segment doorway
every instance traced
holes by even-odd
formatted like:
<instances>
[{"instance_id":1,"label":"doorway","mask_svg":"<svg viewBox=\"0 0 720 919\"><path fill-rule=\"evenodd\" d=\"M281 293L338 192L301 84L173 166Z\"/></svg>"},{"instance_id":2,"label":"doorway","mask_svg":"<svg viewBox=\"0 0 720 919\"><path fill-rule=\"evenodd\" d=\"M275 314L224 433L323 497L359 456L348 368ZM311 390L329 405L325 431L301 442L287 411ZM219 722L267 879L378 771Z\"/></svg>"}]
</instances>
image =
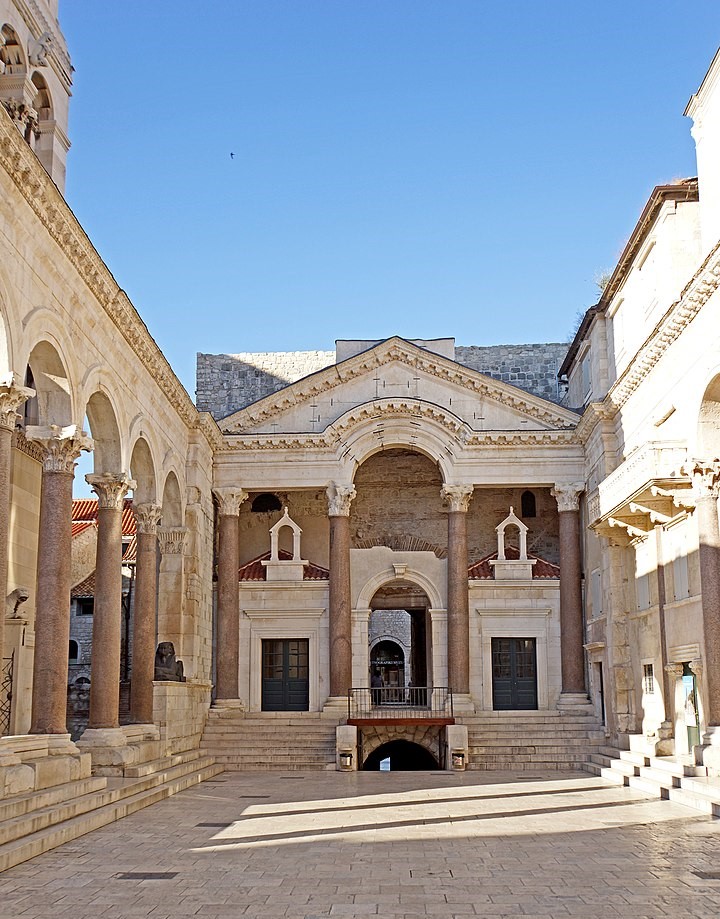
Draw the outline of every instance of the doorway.
<instances>
[{"instance_id":1,"label":"doorway","mask_svg":"<svg viewBox=\"0 0 720 919\"><path fill-rule=\"evenodd\" d=\"M363 765L363 771L434 771L440 768L437 760L427 749L419 744L405 740L399 739L382 744L368 756Z\"/></svg>"},{"instance_id":2,"label":"doorway","mask_svg":"<svg viewBox=\"0 0 720 919\"><path fill-rule=\"evenodd\" d=\"M309 639L262 639L262 697L261 706L263 711L309 711Z\"/></svg>"},{"instance_id":3,"label":"doorway","mask_svg":"<svg viewBox=\"0 0 720 919\"><path fill-rule=\"evenodd\" d=\"M491 643L492 665L492 693L494 710L534 710L538 709L536 638L493 638Z\"/></svg>"},{"instance_id":4,"label":"doorway","mask_svg":"<svg viewBox=\"0 0 720 919\"><path fill-rule=\"evenodd\" d=\"M382 690L378 697L388 701L398 701L413 705L426 706L431 694L426 689L431 682L431 630L429 626L429 601L424 591L414 583L398 579L384 586L372 598L368 634L369 658L368 685Z\"/></svg>"}]
</instances>

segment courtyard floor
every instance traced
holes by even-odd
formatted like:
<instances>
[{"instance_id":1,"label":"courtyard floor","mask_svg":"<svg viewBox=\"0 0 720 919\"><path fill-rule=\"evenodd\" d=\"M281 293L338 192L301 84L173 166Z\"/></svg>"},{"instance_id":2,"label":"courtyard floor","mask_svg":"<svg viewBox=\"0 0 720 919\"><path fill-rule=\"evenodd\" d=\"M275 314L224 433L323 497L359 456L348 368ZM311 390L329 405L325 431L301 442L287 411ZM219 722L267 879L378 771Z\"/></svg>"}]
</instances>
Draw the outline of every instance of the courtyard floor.
<instances>
[{"instance_id":1,"label":"courtyard floor","mask_svg":"<svg viewBox=\"0 0 720 919\"><path fill-rule=\"evenodd\" d=\"M716 918L720 913L720 822L670 802L649 801L633 790L613 787L585 773L512 774L508 773L317 773L227 773L19 866L0 875L0 919L163 919L251 917L310 919L321 917L404 919L467 917L585 917L637 919L671 916Z\"/></svg>"}]
</instances>

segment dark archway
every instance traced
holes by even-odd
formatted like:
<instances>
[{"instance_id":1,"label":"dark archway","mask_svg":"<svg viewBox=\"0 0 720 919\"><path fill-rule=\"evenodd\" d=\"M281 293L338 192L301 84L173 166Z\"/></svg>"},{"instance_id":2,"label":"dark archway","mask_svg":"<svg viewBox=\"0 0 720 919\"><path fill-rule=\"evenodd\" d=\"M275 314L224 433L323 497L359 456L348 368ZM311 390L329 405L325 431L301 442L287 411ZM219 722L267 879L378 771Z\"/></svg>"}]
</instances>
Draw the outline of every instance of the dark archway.
<instances>
[{"instance_id":1,"label":"dark archway","mask_svg":"<svg viewBox=\"0 0 720 919\"><path fill-rule=\"evenodd\" d=\"M420 745L406 740L394 740L381 745L368 756L363 766L363 771L381 771L381 762L390 759L390 771L435 771L439 769L439 764L433 755L426 749Z\"/></svg>"}]
</instances>

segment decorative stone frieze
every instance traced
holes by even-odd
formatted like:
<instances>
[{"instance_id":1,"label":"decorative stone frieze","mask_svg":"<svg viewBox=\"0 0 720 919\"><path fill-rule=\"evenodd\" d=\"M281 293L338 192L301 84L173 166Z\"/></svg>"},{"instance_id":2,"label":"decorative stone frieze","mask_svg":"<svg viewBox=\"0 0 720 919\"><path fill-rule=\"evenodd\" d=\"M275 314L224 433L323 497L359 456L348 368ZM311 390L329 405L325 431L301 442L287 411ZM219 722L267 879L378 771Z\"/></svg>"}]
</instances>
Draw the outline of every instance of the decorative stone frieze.
<instances>
[{"instance_id":1,"label":"decorative stone frieze","mask_svg":"<svg viewBox=\"0 0 720 919\"><path fill-rule=\"evenodd\" d=\"M91 438L77 425L62 426L52 424L48 426L27 426L26 435L29 440L38 444L43 451L43 468L44 472L73 475L76 462L82 451L89 452L93 450L94 444Z\"/></svg>"},{"instance_id":2,"label":"decorative stone frieze","mask_svg":"<svg viewBox=\"0 0 720 919\"><path fill-rule=\"evenodd\" d=\"M348 517L350 513L350 506L357 493L354 485L339 485L332 483L327 487L328 509L328 516L332 517L341 516Z\"/></svg>"},{"instance_id":3,"label":"decorative stone frieze","mask_svg":"<svg viewBox=\"0 0 720 919\"><path fill-rule=\"evenodd\" d=\"M188 532L187 527L157 527L158 544L162 555L181 555L183 554Z\"/></svg>"},{"instance_id":4,"label":"decorative stone frieze","mask_svg":"<svg viewBox=\"0 0 720 919\"><path fill-rule=\"evenodd\" d=\"M162 515L162 506L151 503L143 503L141 504L134 504L132 509L136 524L136 529L138 534L147 535L156 535L158 523Z\"/></svg>"},{"instance_id":5,"label":"decorative stone frieze","mask_svg":"<svg viewBox=\"0 0 720 919\"><path fill-rule=\"evenodd\" d=\"M709 497L717 498L720 493L720 462L713 460L694 459L683 467L682 471L692 479L694 491L698 499Z\"/></svg>"},{"instance_id":6,"label":"decorative stone frieze","mask_svg":"<svg viewBox=\"0 0 720 919\"><path fill-rule=\"evenodd\" d=\"M441 489L441 496L443 501L449 508L450 512L467 512L475 487L471 484L450 485L444 484Z\"/></svg>"},{"instance_id":7,"label":"decorative stone frieze","mask_svg":"<svg viewBox=\"0 0 720 919\"><path fill-rule=\"evenodd\" d=\"M14 431L19 416L17 409L28 399L35 395L35 390L17 384L18 378L16 374L10 373L0 377L0 428Z\"/></svg>"},{"instance_id":8,"label":"decorative stone frieze","mask_svg":"<svg viewBox=\"0 0 720 919\"><path fill-rule=\"evenodd\" d=\"M574 511L579 511L579 498L585 487L584 483L580 482L565 484L556 484L551 490L551 495L556 498L559 512Z\"/></svg>"},{"instance_id":9,"label":"decorative stone frieze","mask_svg":"<svg viewBox=\"0 0 720 919\"><path fill-rule=\"evenodd\" d=\"M233 516L237 516L241 505L248 497L248 493L241 488L231 487L213 488L213 493L217 499L219 504L219 511L221 515Z\"/></svg>"},{"instance_id":10,"label":"decorative stone frieze","mask_svg":"<svg viewBox=\"0 0 720 919\"><path fill-rule=\"evenodd\" d=\"M138 484L125 473L103 473L101 474L89 474L85 476L86 481L98 497L98 508L117 509L122 509L124 499L129 491L135 489Z\"/></svg>"}]
</instances>

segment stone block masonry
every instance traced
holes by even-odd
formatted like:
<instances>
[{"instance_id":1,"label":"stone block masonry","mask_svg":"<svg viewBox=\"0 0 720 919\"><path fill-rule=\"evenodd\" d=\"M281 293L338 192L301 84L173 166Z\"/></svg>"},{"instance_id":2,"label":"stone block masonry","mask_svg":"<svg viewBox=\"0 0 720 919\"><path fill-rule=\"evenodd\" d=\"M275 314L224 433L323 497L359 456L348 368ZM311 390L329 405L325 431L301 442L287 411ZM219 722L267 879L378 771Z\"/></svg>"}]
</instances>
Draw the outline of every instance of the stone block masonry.
<instances>
[{"instance_id":1,"label":"stone block masonry","mask_svg":"<svg viewBox=\"0 0 720 919\"><path fill-rule=\"evenodd\" d=\"M567 343L533 344L484 346L456 346L455 351L455 360L462 365L517 387L532 394L556 403L560 403L557 375L569 347Z\"/></svg>"}]
</instances>

